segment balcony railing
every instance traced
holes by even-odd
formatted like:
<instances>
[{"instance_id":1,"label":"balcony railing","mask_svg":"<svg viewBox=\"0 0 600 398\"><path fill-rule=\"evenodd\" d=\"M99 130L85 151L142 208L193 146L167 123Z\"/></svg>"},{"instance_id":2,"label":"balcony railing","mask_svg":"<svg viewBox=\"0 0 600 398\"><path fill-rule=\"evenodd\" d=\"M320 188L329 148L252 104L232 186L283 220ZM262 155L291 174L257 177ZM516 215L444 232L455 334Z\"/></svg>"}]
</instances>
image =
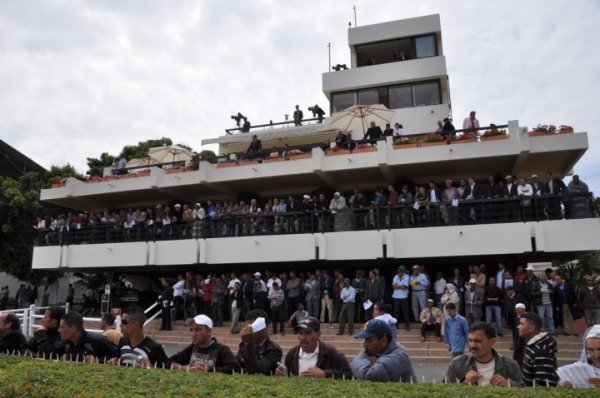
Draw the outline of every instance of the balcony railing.
<instances>
[{"instance_id":1,"label":"balcony railing","mask_svg":"<svg viewBox=\"0 0 600 398\"><path fill-rule=\"evenodd\" d=\"M65 228L40 231L35 245L60 245L158 241L163 240L219 238L242 236L313 233L431 227L516 222L541 222L549 220L592 218L599 215L594 213L592 193L579 195L465 200L446 203L401 204L394 206L351 206L337 212L326 210L315 210L280 213L263 213L215 217L180 223L164 223L159 219L126 227L122 224L100 224L77 228Z\"/></svg>"}]
</instances>

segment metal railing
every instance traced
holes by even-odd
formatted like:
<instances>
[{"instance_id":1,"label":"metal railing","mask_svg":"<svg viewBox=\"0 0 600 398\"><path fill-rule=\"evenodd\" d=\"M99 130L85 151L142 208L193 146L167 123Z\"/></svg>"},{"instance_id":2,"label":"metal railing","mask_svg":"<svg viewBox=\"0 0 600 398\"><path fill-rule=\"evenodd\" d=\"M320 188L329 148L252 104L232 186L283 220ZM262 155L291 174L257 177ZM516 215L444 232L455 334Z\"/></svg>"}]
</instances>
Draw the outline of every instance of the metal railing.
<instances>
[{"instance_id":1,"label":"metal railing","mask_svg":"<svg viewBox=\"0 0 600 398\"><path fill-rule=\"evenodd\" d=\"M61 245L130 242L145 242L165 240L218 238L225 237L329 232L433 227L470 224L482 224L516 222L542 222L548 220L587 218L596 217L593 210L593 194L557 195L526 197L461 200L433 203L423 202L377 206L367 202L362 206L357 202L338 212L323 208L281 213L225 214L188 222L163 224L161 220L153 220L151 225L145 222L126 229L122 224L101 224L75 229L64 228L60 230L39 232L36 245Z\"/></svg>"}]
</instances>

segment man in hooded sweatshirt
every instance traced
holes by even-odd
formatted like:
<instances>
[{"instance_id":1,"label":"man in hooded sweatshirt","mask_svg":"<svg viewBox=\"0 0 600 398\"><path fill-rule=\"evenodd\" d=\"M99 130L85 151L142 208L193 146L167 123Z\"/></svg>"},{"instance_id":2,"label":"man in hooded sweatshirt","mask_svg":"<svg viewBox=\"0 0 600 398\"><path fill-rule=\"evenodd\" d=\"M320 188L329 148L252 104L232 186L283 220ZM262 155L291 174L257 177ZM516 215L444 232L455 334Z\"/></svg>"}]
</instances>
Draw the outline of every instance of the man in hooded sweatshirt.
<instances>
[{"instance_id":1,"label":"man in hooded sweatshirt","mask_svg":"<svg viewBox=\"0 0 600 398\"><path fill-rule=\"evenodd\" d=\"M542 322L541 318L536 314L532 312L527 312L520 318L518 328L519 334L526 342L522 364L522 379L525 386L556 386L558 383L556 353L558 349L557 344L554 338L545 332L540 333Z\"/></svg>"}]
</instances>

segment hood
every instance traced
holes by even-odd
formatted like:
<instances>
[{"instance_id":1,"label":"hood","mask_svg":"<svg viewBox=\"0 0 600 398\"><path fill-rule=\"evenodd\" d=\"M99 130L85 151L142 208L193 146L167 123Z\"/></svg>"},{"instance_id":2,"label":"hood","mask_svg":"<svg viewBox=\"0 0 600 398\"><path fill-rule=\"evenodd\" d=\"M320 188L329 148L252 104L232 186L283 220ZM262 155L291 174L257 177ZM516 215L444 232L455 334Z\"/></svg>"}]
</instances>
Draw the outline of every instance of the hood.
<instances>
[{"instance_id":1,"label":"hood","mask_svg":"<svg viewBox=\"0 0 600 398\"><path fill-rule=\"evenodd\" d=\"M555 355L558 350L558 346L555 339L549 335L545 332L538 334L529 340L527 343L528 346L536 345L541 346L542 350L550 354Z\"/></svg>"},{"instance_id":2,"label":"hood","mask_svg":"<svg viewBox=\"0 0 600 398\"><path fill-rule=\"evenodd\" d=\"M446 286L447 289L449 293L452 293L456 292L456 288L453 283L448 283Z\"/></svg>"},{"instance_id":3,"label":"hood","mask_svg":"<svg viewBox=\"0 0 600 398\"><path fill-rule=\"evenodd\" d=\"M600 325L597 324L587 329L583 339L583 347L582 352L580 358L580 362L587 363L588 363L588 359L586 349L586 343L588 339L595 338L599 338L600 340Z\"/></svg>"}]
</instances>

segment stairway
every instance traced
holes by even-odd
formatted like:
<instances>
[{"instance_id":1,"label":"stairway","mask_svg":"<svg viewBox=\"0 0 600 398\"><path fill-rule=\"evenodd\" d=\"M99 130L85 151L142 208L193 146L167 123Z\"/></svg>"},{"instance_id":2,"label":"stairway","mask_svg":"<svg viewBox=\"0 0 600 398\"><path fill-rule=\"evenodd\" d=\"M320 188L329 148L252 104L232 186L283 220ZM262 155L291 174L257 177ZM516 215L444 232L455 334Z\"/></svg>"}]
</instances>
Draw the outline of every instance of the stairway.
<instances>
[{"instance_id":1,"label":"stairway","mask_svg":"<svg viewBox=\"0 0 600 398\"><path fill-rule=\"evenodd\" d=\"M397 339L408 351L414 363L444 363L449 362L450 358L449 354L443 343L437 343L434 334L428 334L426 342L420 343L420 325L413 324L410 331L398 330ZM174 322L172 331L160 331L160 320L154 320L145 327L146 334L164 345L179 345L183 347L190 344L189 328L180 321ZM333 329L327 324L323 324L321 330L321 340L334 346L350 359L362 350L362 342L349 335L337 336L337 323ZM581 337L569 336L556 336L559 348L557 356L559 366L577 361L580 355L582 347ZM236 353L240 340L239 334L231 335L226 322L224 327L217 327L213 329L212 334L219 342L228 346ZM298 340L291 329L286 329L286 335L271 335L271 339L279 344L285 354L294 346L298 344ZM505 336L497 339L496 348L498 352L505 356L512 357L512 339L509 331ZM354 332L357 333L362 325L357 325Z\"/></svg>"}]
</instances>

